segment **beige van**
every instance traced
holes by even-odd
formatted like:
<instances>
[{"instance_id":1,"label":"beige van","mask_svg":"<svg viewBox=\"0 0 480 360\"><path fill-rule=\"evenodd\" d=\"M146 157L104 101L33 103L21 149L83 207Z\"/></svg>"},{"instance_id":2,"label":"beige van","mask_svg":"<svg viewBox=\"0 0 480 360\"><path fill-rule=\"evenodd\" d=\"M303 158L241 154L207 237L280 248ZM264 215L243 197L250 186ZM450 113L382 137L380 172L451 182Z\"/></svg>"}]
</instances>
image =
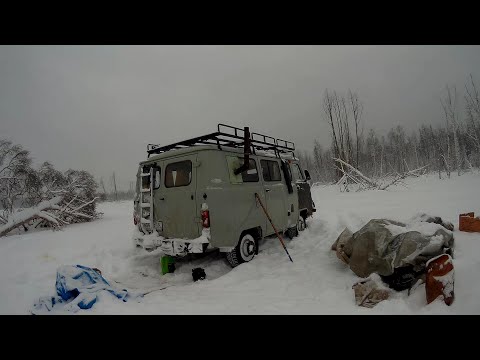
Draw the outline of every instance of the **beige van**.
<instances>
[{"instance_id":1,"label":"beige van","mask_svg":"<svg viewBox=\"0 0 480 360\"><path fill-rule=\"evenodd\" d=\"M166 254L172 256L183 256L189 253L201 253L216 249L225 253L232 267L251 260L258 252L258 240L275 233L255 195L259 196L277 229L292 238L306 228L306 219L315 212L315 205L312 200L308 181L310 177L307 169L303 172L294 153L294 143L249 131L248 127L241 129L219 123L217 132L165 146L148 145L148 159L139 163L134 210L134 222L139 231L135 239L136 245L151 251L158 247Z\"/></svg>"}]
</instances>

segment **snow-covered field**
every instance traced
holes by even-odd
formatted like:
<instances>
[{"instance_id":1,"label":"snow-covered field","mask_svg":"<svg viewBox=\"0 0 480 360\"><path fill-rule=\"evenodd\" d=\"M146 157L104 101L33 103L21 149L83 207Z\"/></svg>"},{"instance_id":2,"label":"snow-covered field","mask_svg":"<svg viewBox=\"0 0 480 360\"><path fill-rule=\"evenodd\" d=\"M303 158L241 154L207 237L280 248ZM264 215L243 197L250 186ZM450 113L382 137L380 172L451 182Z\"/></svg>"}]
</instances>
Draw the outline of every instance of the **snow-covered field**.
<instances>
[{"instance_id":1,"label":"snow-covered field","mask_svg":"<svg viewBox=\"0 0 480 360\"><path fill-rule=\"evenodd\" d=\"M480 314L480 234L458 232L458 214L471 211L480 214L480 174L466 174L442 180L433 175L407 180L408 188L401 186L393 187L386 191L371 191L342 193L334 186L316 187L312 190L318 212L308 222L309 227L294 240L284 239L294 262L290 262L277 238L266 239L260 243L260 253L250 262L231 269L221 254L215 253L191 262L177 261L175 273L162 276L159 271L160 252L147 253L134 247L131 238L133 231L132 201L116 203L104 203L99 206L105 217L95 222L68 226L60 231L45 230L0 238L0 314L28 314L36 298L55 294L56 270L58 266L79 264L100 269L104 277L120 288L143 292L169 286L165 289L151 292L138 301L121 302L107 293L103 294L91 310L81 310L76 314ZM419 211L438 216L455 224L455 301L449 308L440 300L426 306L424 285L418 287L410 296L404 291L370 309L356 306L352 286L359 279L329 248L346 225L355 232L372 218L388 218L405 222ZM190 271L195 267L204 267L208 279L193 283Z\"/></svg>"}]
</instances>

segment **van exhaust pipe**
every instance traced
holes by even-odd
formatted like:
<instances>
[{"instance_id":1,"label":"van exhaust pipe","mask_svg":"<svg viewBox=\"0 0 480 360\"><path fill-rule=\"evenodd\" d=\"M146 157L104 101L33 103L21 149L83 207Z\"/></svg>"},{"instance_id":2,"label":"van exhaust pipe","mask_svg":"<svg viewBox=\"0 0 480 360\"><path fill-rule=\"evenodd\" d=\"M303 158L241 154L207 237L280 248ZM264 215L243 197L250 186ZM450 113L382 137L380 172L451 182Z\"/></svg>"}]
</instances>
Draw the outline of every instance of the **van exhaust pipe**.
<instances>
[{"instance_id":1,"label":"van exhaust pipe","mask_svg":"<svg viewBox=\"0 0 480 360\"><path fill-rule=\"evenodd\" d=\"M249 156L251 152L251 147L249 127L244 127L244 164L235 170L234 169L234 174L237 175L249 169Z\"/></svg>"}]
</instances>

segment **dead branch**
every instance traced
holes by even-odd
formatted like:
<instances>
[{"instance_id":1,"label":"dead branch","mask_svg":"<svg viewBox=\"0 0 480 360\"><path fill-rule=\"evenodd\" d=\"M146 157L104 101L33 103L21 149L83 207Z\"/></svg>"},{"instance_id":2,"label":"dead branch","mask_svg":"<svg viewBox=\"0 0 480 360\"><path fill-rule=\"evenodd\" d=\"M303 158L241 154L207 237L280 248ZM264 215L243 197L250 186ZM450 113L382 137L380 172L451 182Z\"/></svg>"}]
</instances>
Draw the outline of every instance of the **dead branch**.
<instances>
[{"instance_id":1,"label":"dead branch","mask_svg":"<svg viewBox=\"0 0 480 360\"><path fill-rule=\"evenodd\" d=\"M54 205L58 204L62 199L61 197L56 197L47 201L43 201L35 207L27 209L14 213L10 214L9 220L6 224L0 227L0 237L5 235L9 232L16 228L25 224L37 218L42 218L46 221L50 223L54 226L59 226L59 222L44 211L50 209Z\"/></svg>"}]
</instances>

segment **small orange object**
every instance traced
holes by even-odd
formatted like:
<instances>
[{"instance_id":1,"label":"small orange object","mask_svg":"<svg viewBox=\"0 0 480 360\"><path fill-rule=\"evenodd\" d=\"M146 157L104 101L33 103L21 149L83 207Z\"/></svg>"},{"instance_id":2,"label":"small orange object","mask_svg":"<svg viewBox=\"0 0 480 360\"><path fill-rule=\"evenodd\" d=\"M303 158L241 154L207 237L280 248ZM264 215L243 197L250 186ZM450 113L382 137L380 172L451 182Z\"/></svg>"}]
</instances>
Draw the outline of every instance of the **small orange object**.
<instances>
[{"instance_id":1,"label":"small orange object","mask_svg":"<svg viewBox=\"0 0 480 360\"><path fill-rule=\"evenodd\" d=\"M459 229L460 231L471 232L480 232L480 217L475 218L474 216L474 212L469 212L471 213L460 214L459 217Z\"/></svg>"},{"instance_id":2,"label":"small orange object","mask_svg":"<svg viewBox=\"0 0 480 360\"><path fill-rule=\"evenodd\" d=\"M435 300L437 297L442 296L446 305L452 305L454 298L454 276L452 258L447 254L443 254L431 260L427 263L426 286L425 285L427 302L428 304Z\"/></svg>"}]
</instances>

